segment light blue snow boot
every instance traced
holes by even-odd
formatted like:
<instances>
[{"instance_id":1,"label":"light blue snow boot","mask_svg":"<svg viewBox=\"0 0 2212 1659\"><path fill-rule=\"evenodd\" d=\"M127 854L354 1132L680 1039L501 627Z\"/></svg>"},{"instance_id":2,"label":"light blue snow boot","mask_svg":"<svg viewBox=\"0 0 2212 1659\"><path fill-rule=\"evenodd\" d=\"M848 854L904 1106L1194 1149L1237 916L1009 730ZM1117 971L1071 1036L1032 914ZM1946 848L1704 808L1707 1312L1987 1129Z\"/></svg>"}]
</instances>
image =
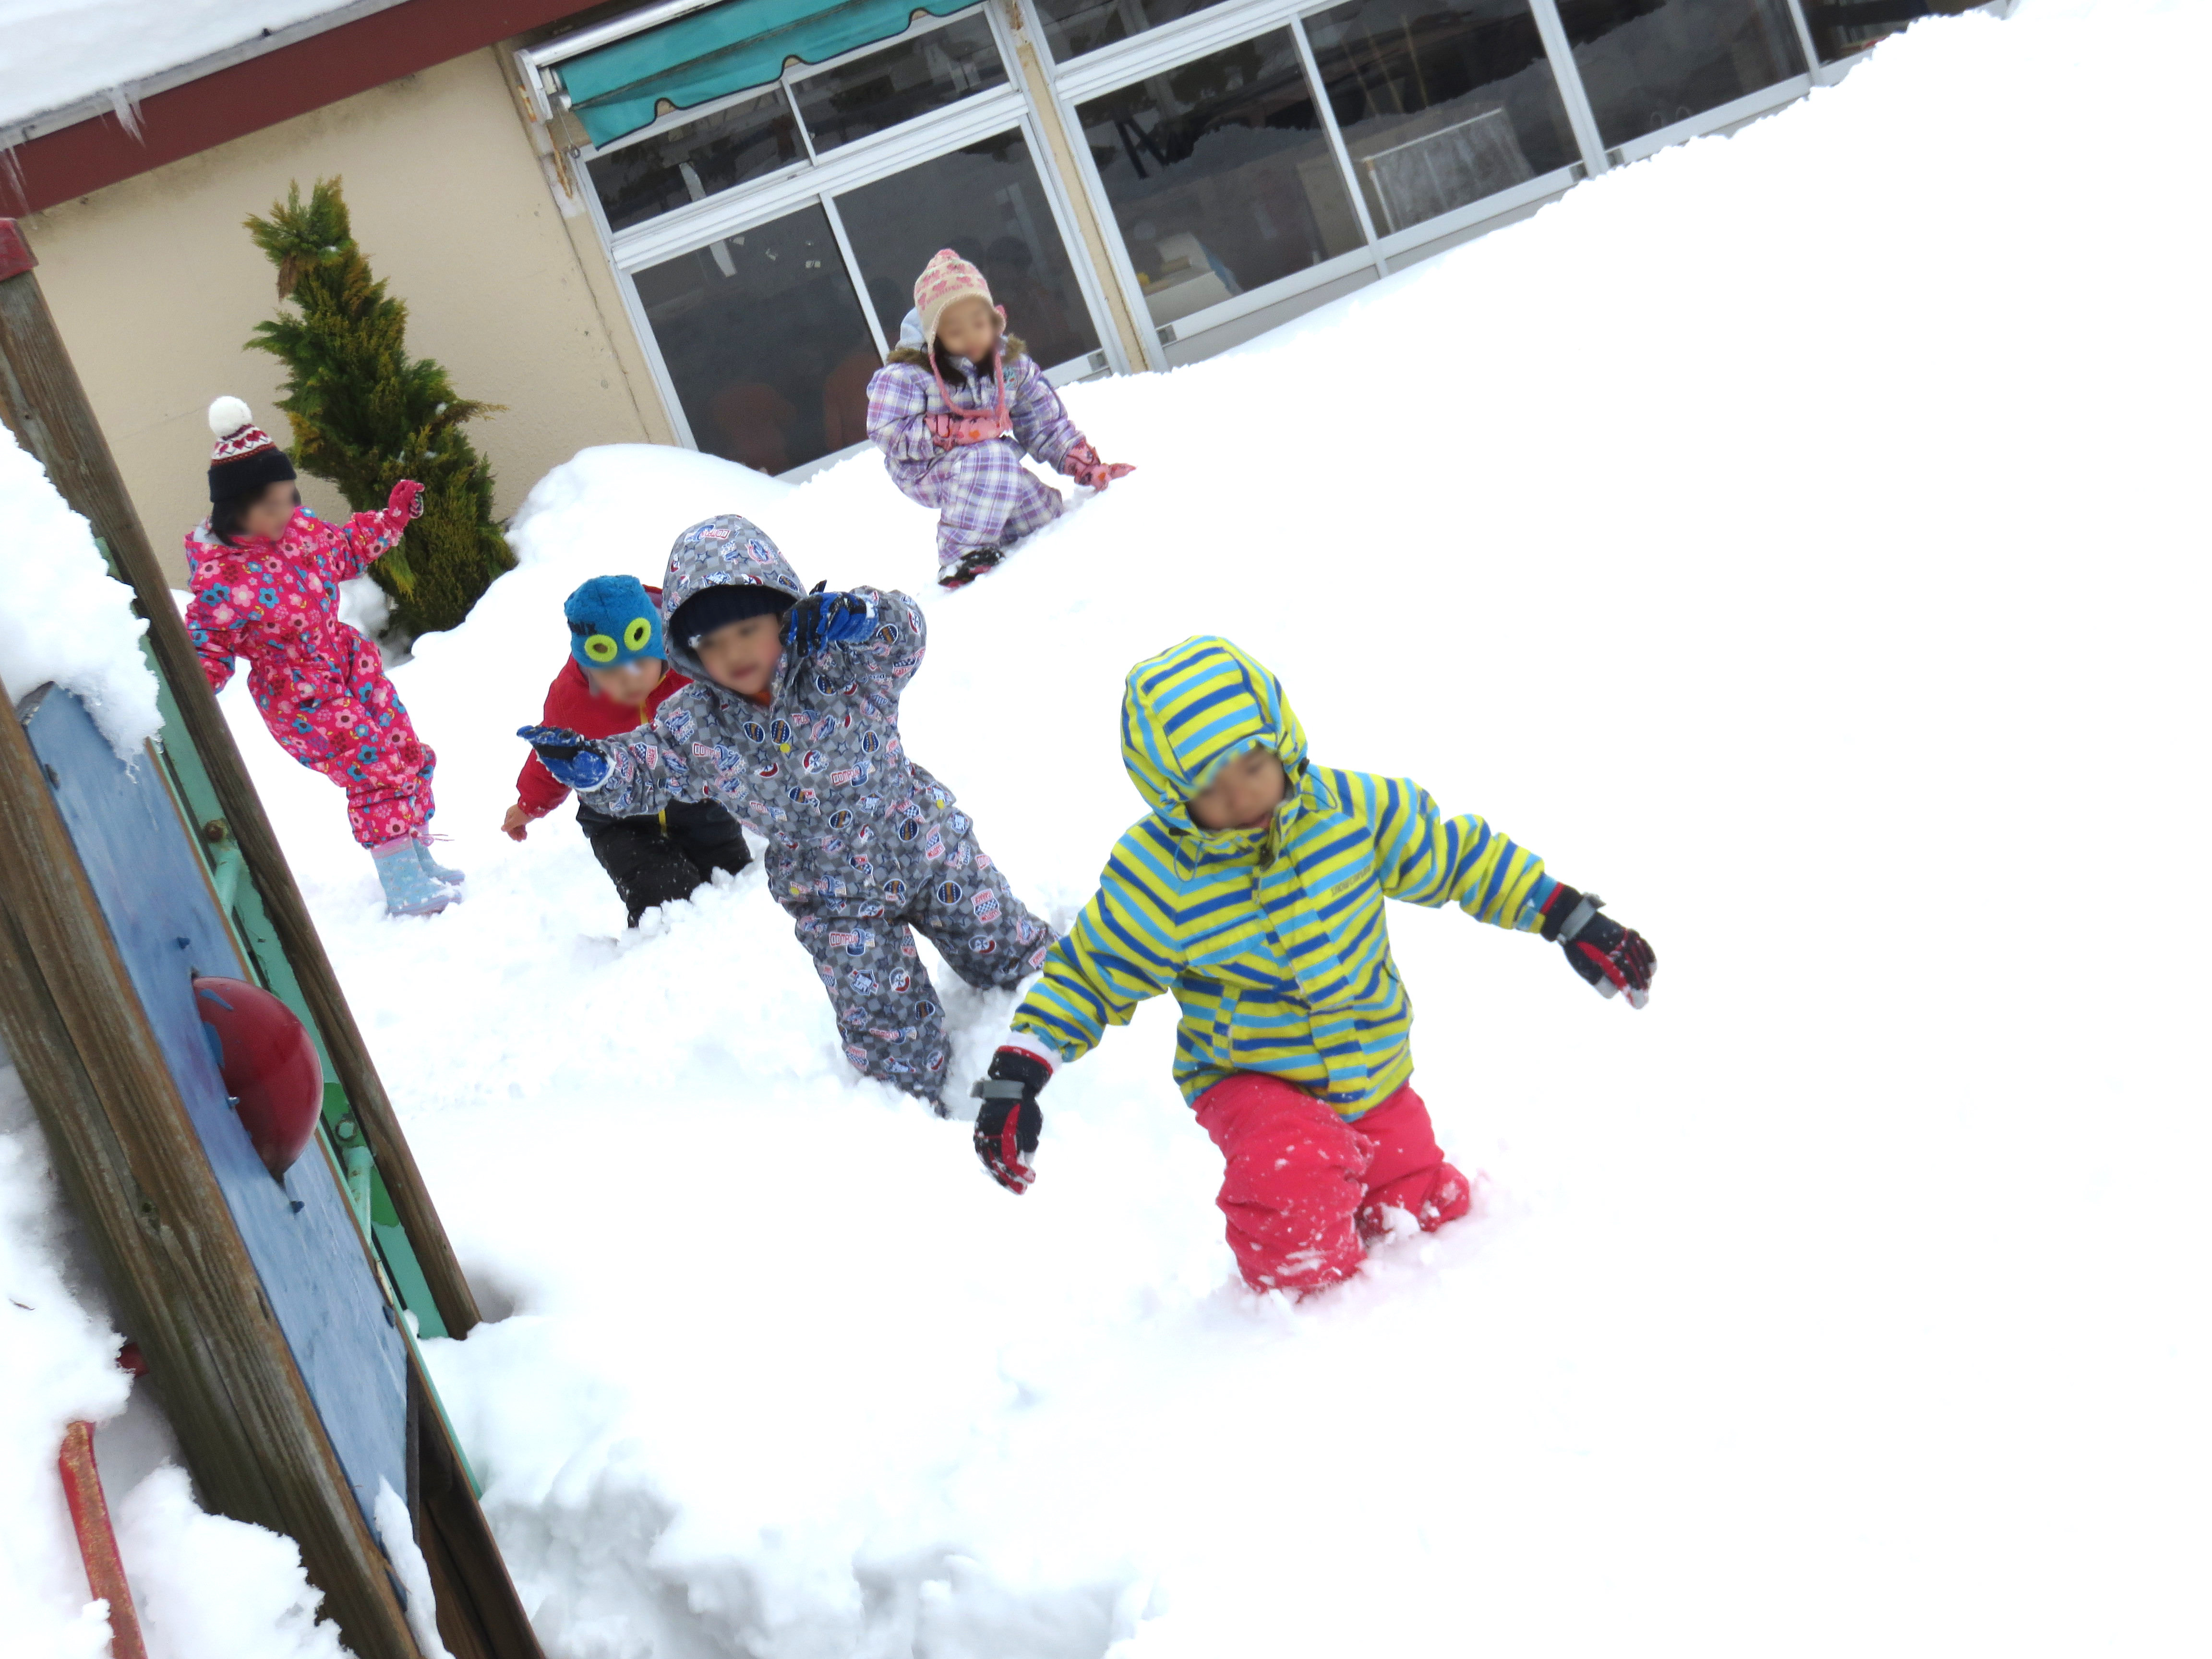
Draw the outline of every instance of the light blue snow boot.
<instances>
[{"instance_id":1,"label":"light blue snow boot","mask_svg":"<svg viewBox=\"0 0 2212 1659\"><path fill-rule=\"evenodd\" d=\"M371 848L389 913L397 915L430 915L443 910L459 896L454 890L434 879L426 869L413 836L399 836Z\"/></svg>"},{"instance_id":2,"label":"light blue snow boot","mask_svg":"<svg viewBox=\"0 0 2212 1659\"><path fill-rule=\"evenodd\" d=\"M434 881L457 885L466 880L464 872L436 863L430 851L430 838L427 832L414 838L417 858L425 872Z\"/></svg>"}]
</instances>

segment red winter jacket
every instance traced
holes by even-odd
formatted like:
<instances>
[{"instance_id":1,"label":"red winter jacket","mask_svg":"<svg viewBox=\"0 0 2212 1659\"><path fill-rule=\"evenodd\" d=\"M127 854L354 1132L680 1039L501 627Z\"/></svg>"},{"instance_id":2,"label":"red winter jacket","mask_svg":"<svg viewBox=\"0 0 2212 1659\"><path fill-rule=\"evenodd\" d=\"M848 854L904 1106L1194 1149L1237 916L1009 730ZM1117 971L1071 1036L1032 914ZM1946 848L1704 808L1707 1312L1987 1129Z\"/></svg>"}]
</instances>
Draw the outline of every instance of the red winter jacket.
<instances>
[{"instance_id":1,"label":"red winter jacket","mask_svg":"<svg viewBox=\"0 0 2212 1659\"><path fill-rule=\"evenodd\" d=\"M670 667L641 706L618 702L598 694L580 665L570 658L549 688L541 723L571 729L588 738L614 738L651 722L653 714L667 697L690 684L686 677ZM541 817L560 806L571 793L546 770L532 751L517 780L518 799L532 819Z\"/></svg>"}]
</instances>

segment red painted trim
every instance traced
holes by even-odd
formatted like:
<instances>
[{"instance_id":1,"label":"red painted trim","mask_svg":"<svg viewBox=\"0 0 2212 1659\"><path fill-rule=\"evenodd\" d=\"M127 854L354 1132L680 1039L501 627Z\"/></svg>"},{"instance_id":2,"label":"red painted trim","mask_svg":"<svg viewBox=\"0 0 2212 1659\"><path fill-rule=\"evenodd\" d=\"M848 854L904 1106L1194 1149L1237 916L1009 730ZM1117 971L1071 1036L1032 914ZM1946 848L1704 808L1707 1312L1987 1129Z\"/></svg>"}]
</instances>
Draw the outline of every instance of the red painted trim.
<instances>
[{"instance_id":1,"label":"red painted trim","mask_svg":"<svg viewBox=\"0 0 2212 1659\"><path fill-rule=\"evenodd\" d=\"M0 281L23 274L35 268L37 261L14 218L0 218Z\"/></svg>"},{"instance_id":2,"label":"red painted trim","mask_svg":"<svg viewBox=\"0 0 2212 1659\"><path fill-rule=\"evenodd\" d=\"M146 98L139 107L143 138L134 138L107 114L29 139L14 151L16 176L0 167L0 210L21 214L40 210L392 81L560 20L580 9L578 0L410 0Z\"/></svg>"},{"instance_id":3,"label":"red painted trim","mask_svg":"<svg viewBox=\"0 0 2212 1659\"><path fill-rule=\"evenodd\" d=\"M57 1463L92 1595L107 1602L112 1659L146 1659L146 1650L96 1465L90 1424L77 1420L68 1425Z\"/></svg>"}]
</instances>

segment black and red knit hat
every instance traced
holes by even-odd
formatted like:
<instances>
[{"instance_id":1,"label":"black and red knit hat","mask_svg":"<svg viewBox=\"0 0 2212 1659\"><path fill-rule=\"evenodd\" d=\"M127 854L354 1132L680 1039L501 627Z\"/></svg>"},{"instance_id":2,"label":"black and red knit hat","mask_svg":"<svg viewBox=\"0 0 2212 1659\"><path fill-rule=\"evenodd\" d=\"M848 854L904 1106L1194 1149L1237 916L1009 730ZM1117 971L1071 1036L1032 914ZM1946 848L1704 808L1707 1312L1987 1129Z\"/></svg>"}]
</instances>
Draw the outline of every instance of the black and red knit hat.
<instances>
[{"instance_id":1,"label":"black and red knit hat","mask_svg":"<svg viewBox=\"0 0 2212 1659\"><path fill-rule=\"evenodd\" d=\"M209 408L209 424L216 439L209 471L210 499L214 505L254 497L273 483L295 480L297 475L289 459L264 431L254 424L249 406L235 397L216 398Z\"/></svg>"}]
</instances>

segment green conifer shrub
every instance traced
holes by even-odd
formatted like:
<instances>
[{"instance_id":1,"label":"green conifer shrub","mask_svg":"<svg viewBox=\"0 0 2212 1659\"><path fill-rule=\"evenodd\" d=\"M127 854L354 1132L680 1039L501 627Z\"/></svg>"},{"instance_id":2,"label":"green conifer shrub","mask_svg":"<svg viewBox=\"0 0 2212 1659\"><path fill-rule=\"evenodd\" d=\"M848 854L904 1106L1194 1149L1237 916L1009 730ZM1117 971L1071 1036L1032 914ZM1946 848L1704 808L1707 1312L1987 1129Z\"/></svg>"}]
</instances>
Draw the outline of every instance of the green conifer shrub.
<instances>
[{"instance_id":1,"label":"green conifer shrub","mask_svg":"<svg viewBox=\"0 0 2212 1659\"><path fill-rule=\"evenodd\" d=\"M430 359L410 359L405 349L406 306L388 295L352 238L340 179L319 180L304 204L296 181L270 216L245 221L255 242L277 267L277 299L297 307L258 325L247 347L275 355L289 371L279 404L291 422L294 462L302 471L332 482L355 512L383 507L395 483L410 477L424 483L423 510L398 547L371 567L371 574L393 601L392 626L410 635L455 627L495 578L515 562L493 514L493 473L461 429L461 423L501 407L458 398L443 368Z\"/></svg>"}]
</instances>

